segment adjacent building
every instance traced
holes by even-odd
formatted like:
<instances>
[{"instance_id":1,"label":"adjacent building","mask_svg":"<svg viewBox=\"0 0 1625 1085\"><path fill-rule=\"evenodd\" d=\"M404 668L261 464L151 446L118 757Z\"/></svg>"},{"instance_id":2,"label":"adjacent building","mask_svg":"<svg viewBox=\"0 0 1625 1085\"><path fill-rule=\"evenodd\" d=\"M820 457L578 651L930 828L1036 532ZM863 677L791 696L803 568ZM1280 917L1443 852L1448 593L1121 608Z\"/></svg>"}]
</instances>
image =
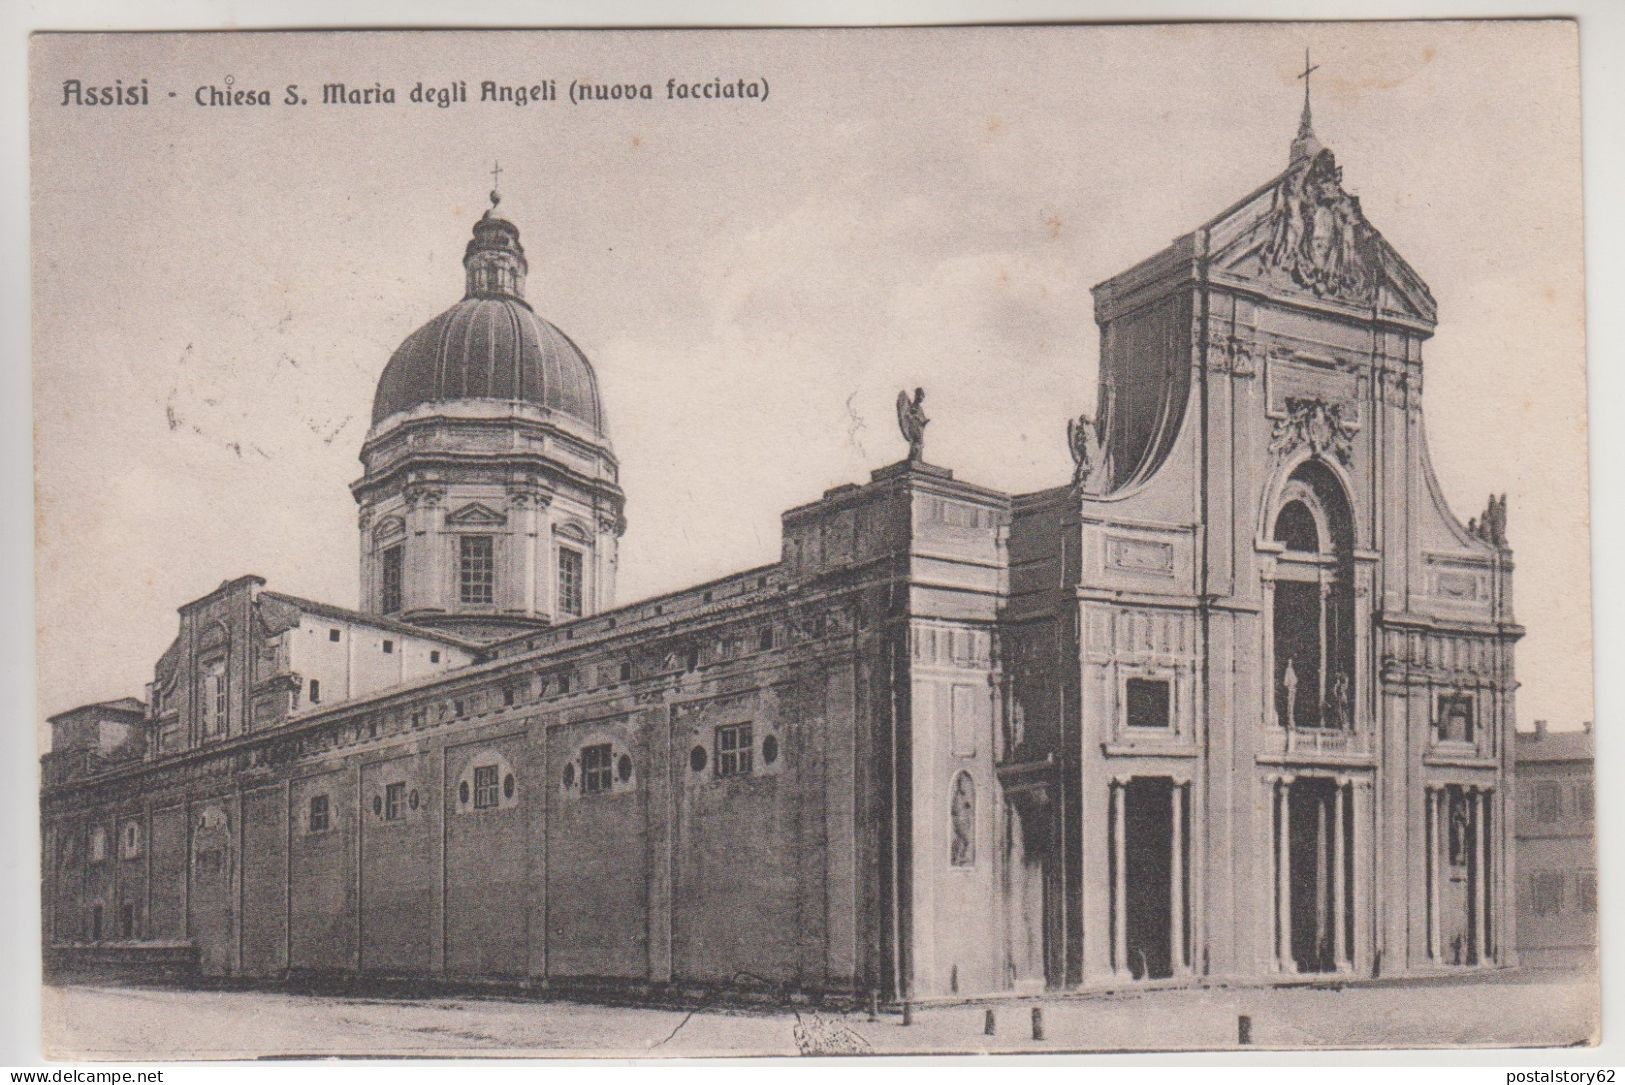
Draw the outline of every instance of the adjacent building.
<instances>
[{"instance_id":1,"label":"adjacent building","mask_svg":"<svg viewBox=\"0 0 1625 1085\"><path fill-rule=\"evenodd\" d=\"M1597 859L1594 817L1594 742L1589 723L1581 731L1551 731L1542 719L1533 732L1517 733L1516 749L1518 806L1517 870L1518 949L1521 963L1530 967L1595 967L1597 958Z\"/></svg>"},{"instance_id":2,"label":"adjacent building","mask_svg":"<svg viewBox=\"0 0 1625 1085\"><path fill-rule=\"evenodd\" d=\"M1262 185L1152 257L1095 288L1100 417L1073 425L1076 476L1040 493L1006 494L916 455L784 513L780 560L680 592L619 606L614 582L627 505L593 368L576 344L527 302L521 235L492 205L467 244L464 299L407 338L383 370L353 492L359 511L360 612L299 600L244 576L181 608L179 637L158 663L147 701L91 706L55 717L42 794L45 937L63 949L104 940L196 944L207 972L264 977L325 973L641 988L726 986L896 998L1216 979L1416 975L1514 962L1514 622L1504 500L1464 524L1445 507L1425 449L1423 348L1437 320L1429 288L1366 218L1312 129L1306 101L1299 135Z\"/></svg>"}]
</instances>

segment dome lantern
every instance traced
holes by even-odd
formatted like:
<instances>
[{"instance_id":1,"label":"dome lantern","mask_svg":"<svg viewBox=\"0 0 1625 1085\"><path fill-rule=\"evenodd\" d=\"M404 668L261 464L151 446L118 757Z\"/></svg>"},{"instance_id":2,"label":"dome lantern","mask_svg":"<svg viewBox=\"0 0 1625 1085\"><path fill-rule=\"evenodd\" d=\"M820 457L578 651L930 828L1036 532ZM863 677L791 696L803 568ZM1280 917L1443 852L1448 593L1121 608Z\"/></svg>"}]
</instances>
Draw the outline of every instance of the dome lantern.
<instances>
[{"instance_id":1,"label":"dome lantern","mask_svg":"<svg viewBox=\"0 0 1625 1085\"><path fill-rule=\"evenodd\" d=\"M466 273L466 298L487 297L507 297L522 300L524 295L524 282L528 267L517 227L495 214L501 196L494 188L490 194L491 206L476 223L463 260Z\"/></svg>"}]
</instances>

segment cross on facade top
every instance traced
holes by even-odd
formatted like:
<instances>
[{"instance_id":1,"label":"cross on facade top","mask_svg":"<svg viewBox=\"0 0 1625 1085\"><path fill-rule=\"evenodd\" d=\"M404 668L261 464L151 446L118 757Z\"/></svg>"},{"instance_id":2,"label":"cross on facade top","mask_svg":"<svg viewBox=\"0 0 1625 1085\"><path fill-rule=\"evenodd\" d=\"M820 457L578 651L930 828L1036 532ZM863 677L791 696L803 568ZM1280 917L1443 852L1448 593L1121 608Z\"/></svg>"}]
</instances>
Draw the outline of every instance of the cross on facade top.
<instances>
[{"instance_id":1,"label":"cross on facade top","mask_svg":"<svg viewBox=\"0 0 1625 1085\"><path fill-rule=\"evenodd\" d=\"M1310 138L1312 131L1310 97L1310 78L1312 74L1319 66L1311 63L1309 50L1306 46L1305 53L1305 69L1295 77L1305 82L1305 95L1298 136L1299 140Z\"/></svg>"},{"instance_id":2,"label":"cross on facade top","mask_svg":"<svg viewBox=\"0 0 1625 1085\"><path fill-rule=\"evenodd\" d=\"M1306 46L1305 55L1305 67L1304 71L1298 74L1297 78L1305 80L1307 94L1309 86L1309 78L1313 71L1318 70L1319 65L1312 65L1310 62L1310 51Z\"/></svg>"}]
</instances>

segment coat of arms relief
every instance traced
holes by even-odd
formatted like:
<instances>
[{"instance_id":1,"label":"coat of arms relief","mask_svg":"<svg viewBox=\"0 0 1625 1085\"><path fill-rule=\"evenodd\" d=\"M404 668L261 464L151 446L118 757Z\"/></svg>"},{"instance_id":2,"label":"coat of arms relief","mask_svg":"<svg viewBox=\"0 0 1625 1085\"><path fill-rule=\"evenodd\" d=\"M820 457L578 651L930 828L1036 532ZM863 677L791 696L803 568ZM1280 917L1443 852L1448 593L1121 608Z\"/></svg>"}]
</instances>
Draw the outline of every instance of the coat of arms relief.
<instances>
[{"instance_id":1,"label":"coat of arms relief","mask_svg":"<svg viewBox=\"0 0 1625 1085\"><path fill-rule=\"evenodd\" d=\"M1323 150L1298 163L1280 179L1272 196L1272 206L1262 225L1266 236L1260 255L1265 268L1285 275L1291 282L1319 296L1368 304L1374 299L1382 267L1376 232L1363 217L1358 199L1342 190L1342 172L1329 150Z\"/></svg>"}]
</instances>

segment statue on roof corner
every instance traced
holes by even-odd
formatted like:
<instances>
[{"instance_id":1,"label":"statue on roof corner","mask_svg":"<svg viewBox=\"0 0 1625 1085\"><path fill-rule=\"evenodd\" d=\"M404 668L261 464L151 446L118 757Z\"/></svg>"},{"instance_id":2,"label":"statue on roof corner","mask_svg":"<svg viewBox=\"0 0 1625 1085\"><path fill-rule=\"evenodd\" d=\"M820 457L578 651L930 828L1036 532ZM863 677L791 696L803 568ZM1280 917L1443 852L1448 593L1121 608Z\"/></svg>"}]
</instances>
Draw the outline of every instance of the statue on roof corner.
<instances>
[{"instance_id":1,"label":"statue on roof corner","mask_svg":"<svg viewBox=\"0 0 1625 1085\"><path fill-rule=\"evenodd\" d=\"M1082 413L1077 418L1068 420L1067 431L1068 446L1074 463L1072 486L1079 494L1085 491L1100 462L1100 444L1094 420L1088 413Z\"/></svg>"},{"instance_id":2,"label":"statue on roof corner","mask_svg":"<svg viewBox=\"0 0 1625 1085\"><path fill-rule=\"evenodd\" d=\"M924 389L916 387L911 401L906 390L900 391L897 398L897 414L900 431L909 444L908 462L913 463L922 463L925 429L930 420L923 410Z\"/></svg>"},{"instance_id":3,"label":"statue on roof corner","mask_svg":"<svg viewBox=\"0 0 1625 1085\"><path fill-rule=\"evenodd\" d=\"M1492 493L1482 517L1469 520L1468 528L1469 532L1485 542L1500 548L1507 547L1506 522L1506 494L1498 496Z\"/></svg>"}]
</instances>

